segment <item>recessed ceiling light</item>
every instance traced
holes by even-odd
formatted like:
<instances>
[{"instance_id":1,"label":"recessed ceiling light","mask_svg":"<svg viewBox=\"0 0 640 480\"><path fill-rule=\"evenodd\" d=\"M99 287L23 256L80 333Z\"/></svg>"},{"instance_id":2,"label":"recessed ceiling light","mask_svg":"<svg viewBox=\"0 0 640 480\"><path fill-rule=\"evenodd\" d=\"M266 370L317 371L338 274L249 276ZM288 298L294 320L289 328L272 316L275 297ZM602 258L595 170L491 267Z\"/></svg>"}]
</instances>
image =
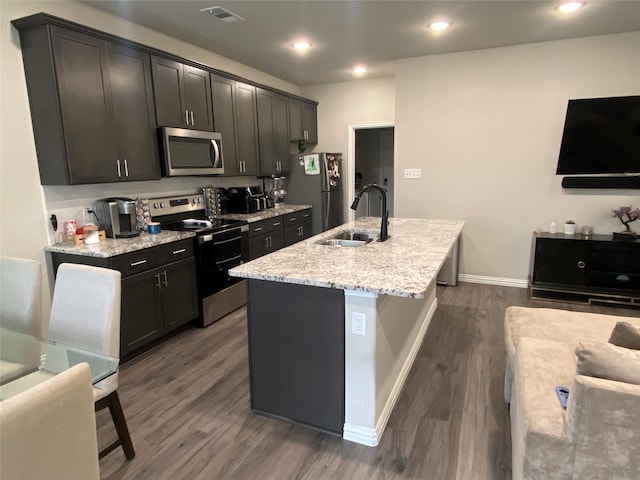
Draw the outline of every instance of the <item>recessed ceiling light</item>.
<instances>
[{"instance_id":1,"label":"recessed ceiling light","mask_svg":"<svg viewBox=\"0 0 640 480\"><path fill-rule=\"evenodd\" d=\"M310 42L306 41L297 41L292 44L294 48L300 51L304 51L310 48L312 45Z\"/></svg>"},{"instance_id":2,"label":"recessed ceiling light","mask_svg":"<svg viewBox=\"0 0 640 480\"><path fill-rule=\"evenodd\" d=\"M444 20L439 20L433 22L429 24L429 28L433 31L436 32L440 32L447 29L448 28L452 25L451 22Z\"/></svg>"},{"instance_id":3,"label":"recessed ceiling light","mask_svg":"<svg viewBox=\"0 0 640 480\"><path fill-rule=\"evenodd\" d=\"M365 66L359 65L357 66L356 66L352 69L353 73L357 75L361 75L367 72L367 68Z\"/></svg>"},{"instance_id":4,"label":"recessed ceiling light","mask_svg":"<svg viewBox=\"0 0 640 480\"><path fill-rule=\"evenodd\" d=\"M558 6L557 9L558 10L563 13L570 13L574 12L578 10L584 6L586 2L574 1L569 1L571 2L566 2Z\"/></svg>"}]
</instances>

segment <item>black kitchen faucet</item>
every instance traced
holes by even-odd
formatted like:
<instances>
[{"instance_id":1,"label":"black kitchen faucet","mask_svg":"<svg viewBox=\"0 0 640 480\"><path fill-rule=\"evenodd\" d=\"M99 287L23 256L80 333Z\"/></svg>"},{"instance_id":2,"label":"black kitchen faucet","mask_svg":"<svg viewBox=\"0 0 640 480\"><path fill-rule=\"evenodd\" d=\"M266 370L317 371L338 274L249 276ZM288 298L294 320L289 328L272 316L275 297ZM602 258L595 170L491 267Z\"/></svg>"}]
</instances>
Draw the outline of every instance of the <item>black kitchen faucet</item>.
<instances>
[{"instance_id":1,"label":"black kitchen faucet","mask_svg":"<svg viewBox=\"0 0 640 480\"><path fill-rule=\"evenodd\" d=\"M381 193L382 197L383 205L381 226L379 242L380 240L382 242L388 240L388 217L389 213L387 209L387 203L386 192L383 188L376 184L368 184L364 186L356 196L350 208L355 211L358 205L362 194L369 189L373 189L377 190Z\"/></svg>"}]
</instances>

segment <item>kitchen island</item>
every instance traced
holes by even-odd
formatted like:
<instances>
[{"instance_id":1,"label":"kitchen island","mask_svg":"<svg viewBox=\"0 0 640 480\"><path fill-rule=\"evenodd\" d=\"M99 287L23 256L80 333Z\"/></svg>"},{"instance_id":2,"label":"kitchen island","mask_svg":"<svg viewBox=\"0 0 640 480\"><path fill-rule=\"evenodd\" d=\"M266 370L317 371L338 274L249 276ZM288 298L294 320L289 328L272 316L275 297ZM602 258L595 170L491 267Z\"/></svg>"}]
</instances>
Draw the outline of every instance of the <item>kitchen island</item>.
<instances>
[{"instance_id":1,"label":"kitchen island","mask_svg":"<svg viewBox=\"0 0 640 480\"><path fill-rule=\"evenodd\" d=\"M364 217L230 270L230 275L247 278L251 407L256 412L324 431L373 447L378 443L436 308L435 279L448 254L456 247L464 222L453 220L410 219L392 218L389 223L389 239L385 242L374 241L360 247L344 247L322 244L344 230L379 233L381 219Z\"/></svg>"}]
</instances>

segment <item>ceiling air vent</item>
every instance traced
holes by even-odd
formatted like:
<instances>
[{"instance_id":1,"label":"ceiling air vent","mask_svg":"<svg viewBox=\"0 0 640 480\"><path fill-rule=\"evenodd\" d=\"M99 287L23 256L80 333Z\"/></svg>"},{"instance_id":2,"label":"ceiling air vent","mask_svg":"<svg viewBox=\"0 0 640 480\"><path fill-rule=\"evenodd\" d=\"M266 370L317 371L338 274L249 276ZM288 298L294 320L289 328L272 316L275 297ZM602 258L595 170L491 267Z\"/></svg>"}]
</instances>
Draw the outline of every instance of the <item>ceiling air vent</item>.
<instances>
[{"instance_id":1,"label":"ceiling air vent","mask_svg":"<svg viewBox=\"0 0 640 480\"><path fill-rule=\"evenodd\" d=\"M200 10L202 12L206 12L225 22L233 22L241 20L244 20L244 18L224 8L219 6L210 7Z\"/></svg>"}]
</instances>

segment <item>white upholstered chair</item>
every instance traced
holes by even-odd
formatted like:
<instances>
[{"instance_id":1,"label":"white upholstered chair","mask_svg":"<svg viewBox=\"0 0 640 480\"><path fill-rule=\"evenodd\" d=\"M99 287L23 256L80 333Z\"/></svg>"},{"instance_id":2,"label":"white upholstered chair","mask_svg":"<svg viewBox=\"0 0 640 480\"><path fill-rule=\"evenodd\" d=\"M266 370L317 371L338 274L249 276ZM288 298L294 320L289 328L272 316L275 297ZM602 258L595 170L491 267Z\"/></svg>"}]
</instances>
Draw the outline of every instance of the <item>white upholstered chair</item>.
<instances>
[{"instance_id":1,"label":"white upholstered chair","mask_svg":"<svg viewBox=\"0 0 640 480\"><path fill-rule=\"evenodd\" d=\"M62 263L58 268L53 297L49 328L49 338L65 344L76 346L119 359L121 298L121 272L104 268L83 265ZM117 440L100 451L100 459L121 445L127 459L133 458L135 453L118 395L118 372L95 385L93 391L96 411L109 407L118 436Z\"/></svg>"},{"instance_id":2,"label":"white upholstered chair","mask_svg":"<svg viewBox=\"0 0 640 480\"><path fill-rule=\"evenodd\" d=\"M97 435L89 367L86 363L81 363L19 394L0 403L0 476L1 480L50 479L77 479L88 480L99 479Z\"/></svg>"},{"instance_id":3,"label":"white upholstered chair","mask_svg":"<svg viewBox=\"0 0 640 480\"><path fill-rule=\"evenodd\" d=\"M40 262L28 259L8 257L0 257L0 320L3 327L43 338L44 332L41 311L41 293L42 275Z\"/></svg>"},{"instance_id":4,"label":"white upholstered chair","mask_svg":"<svg viewBox=\"0 0 640 480\"><path fill-rule=\"evenodd\" d=\"M0 325L5 328L39 337L44 337L46 325L42 318L41 307L42 272L40 262L28 259L8 257L0 257ZM4 382L21 375L26 371L33 370L39 365L41 352L39 348L31 349L18 348L15 344L2 340L0 347L3 356L0 362L0 381Z\"/></svg>"}]
</instances>

